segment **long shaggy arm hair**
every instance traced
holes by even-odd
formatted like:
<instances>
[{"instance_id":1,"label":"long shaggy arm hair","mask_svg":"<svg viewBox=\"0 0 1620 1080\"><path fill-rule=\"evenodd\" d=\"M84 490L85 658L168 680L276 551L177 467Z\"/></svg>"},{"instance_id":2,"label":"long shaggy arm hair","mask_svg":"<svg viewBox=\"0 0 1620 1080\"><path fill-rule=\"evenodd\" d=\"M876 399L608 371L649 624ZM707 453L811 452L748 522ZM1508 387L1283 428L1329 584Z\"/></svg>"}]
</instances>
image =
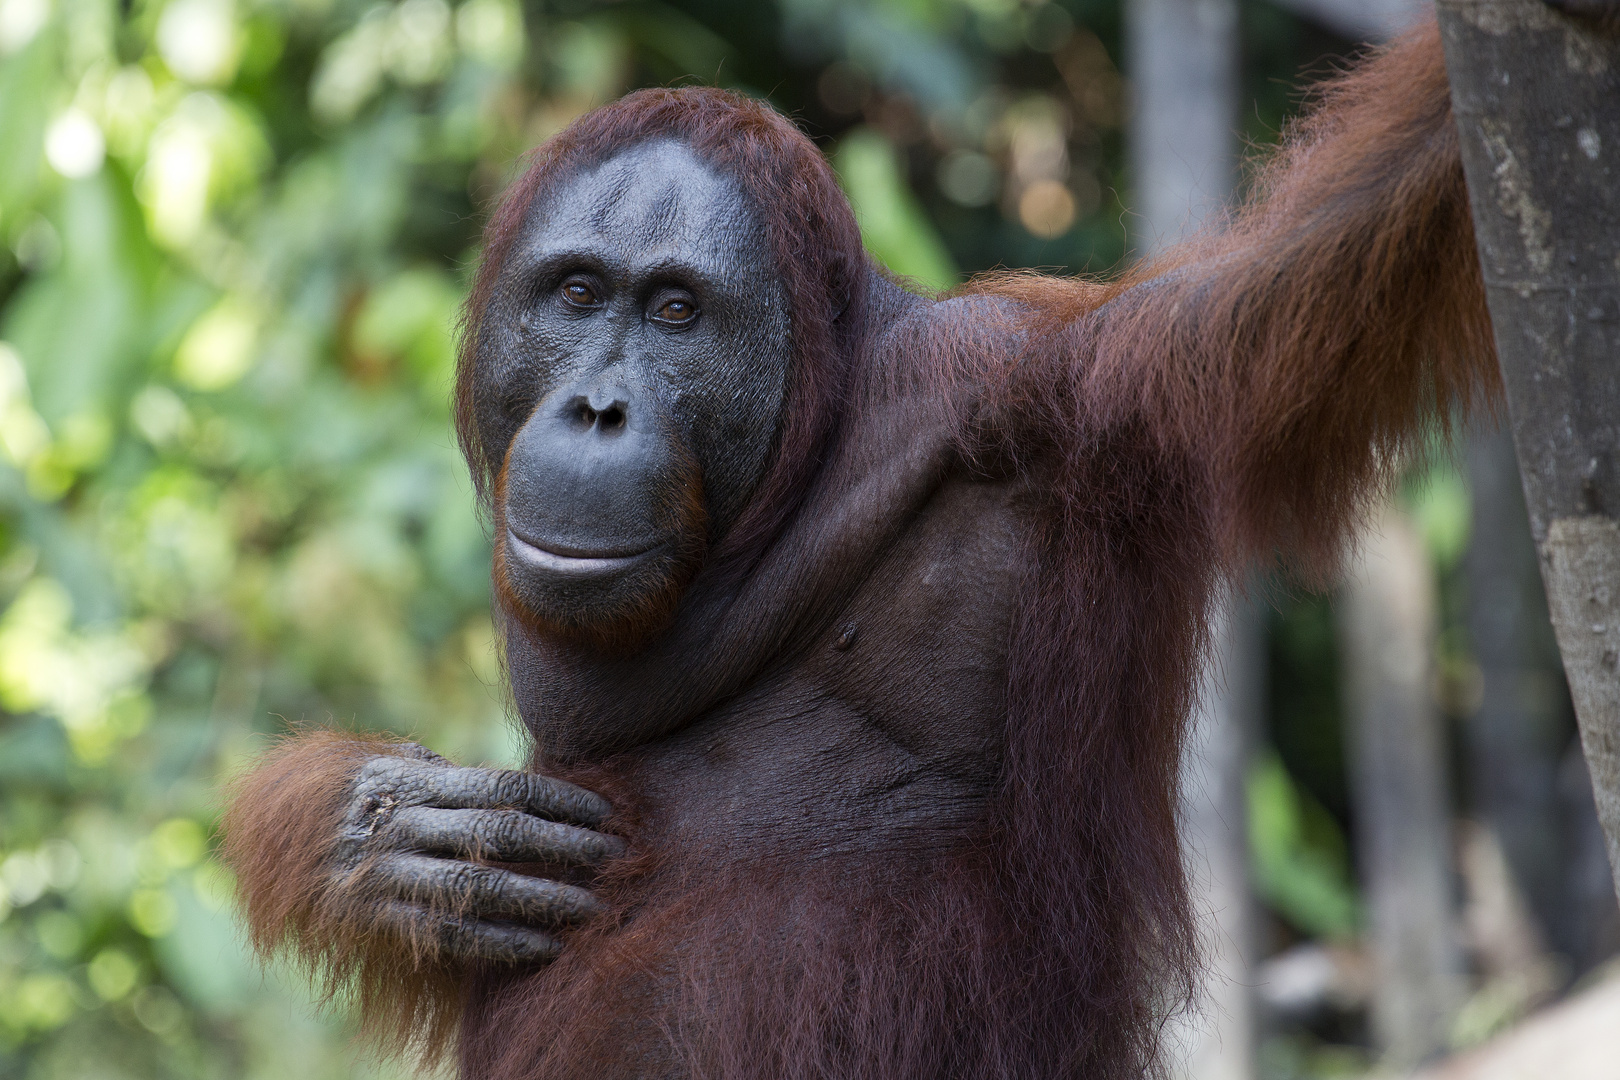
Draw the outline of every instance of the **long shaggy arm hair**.
<instances>
[{"instance_id":1,"label":"long shaggy arm hair","mask_svg":"<svg viewBox=\"0 0 1620 1080\"><path fill-rule=\"evenodd\" d=\"M1020 299L1039 315L1033 351L1050 381L1069 382L1086 430L1107 431L1139 424L1157 451L1190 463L1216 535L1230 560L1281 553L1306 572L1330 570L1347 529L1405 455L1435 425L1448 426L1451 409L1493 404L1500 388L1438 30L1430 22L1317 89L1317 102L1254 173L1251 198L1225 224L1106 285L1022 275L988 277L971 287Z\"/></svg>"},{"instance_id":2,"label":"long shaggy arm hair","mask_svg":"<svg viewBox=\"0 0 1620 1080\"><path fill-rule=\"evenodd\" d=\"M317 731L285 739L234 785L225 818L223 856L237 876L238 897L252 947L267 963L285 956L315 981L327 1001L340 1000L353 1005L365 1032L378 1045L433 1060L454 1040L468 973L464 965L442 957L432 945L377 925L362 867L342 867L336 851L356 775L367 759L379 755L413 756L414 747L399 740Z\"/></svg>"}]
</instances>

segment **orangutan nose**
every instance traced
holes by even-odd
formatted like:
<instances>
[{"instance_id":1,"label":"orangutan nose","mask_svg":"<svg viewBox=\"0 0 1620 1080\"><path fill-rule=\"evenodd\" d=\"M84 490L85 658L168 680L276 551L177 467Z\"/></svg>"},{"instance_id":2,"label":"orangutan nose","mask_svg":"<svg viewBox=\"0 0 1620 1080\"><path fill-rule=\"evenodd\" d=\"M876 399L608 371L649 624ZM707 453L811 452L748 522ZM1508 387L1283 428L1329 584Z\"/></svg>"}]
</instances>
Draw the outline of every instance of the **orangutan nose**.
<instances>
[{"instance_id":1,"label":"orangutan nose","mask_svg":"<svg viewBox=\"0 0 1620 1080\"><path fill-rule=\"evenodd\" d=\"M601 435L620 435L628 428L629 395L618 390L608 391L593 389L590 393L578 395L569 401L565 413L573 422L576 427L583 429L595 429Z\"/></svg>"},{"instance_id":2,"label":"orangutan nose","mask_svg":"<svg viewBox=\"0 0 1620 1080\"><path fill-rule=\"evenodd\" d=\"M674 462L667 439L668 422L657 399L614 380L597 380L563 390L536 409L510 446L506 472L506 523L526 542L554 551L597 555L628 554L664 540L659 514Z\"/></svg>"}]
</instances>

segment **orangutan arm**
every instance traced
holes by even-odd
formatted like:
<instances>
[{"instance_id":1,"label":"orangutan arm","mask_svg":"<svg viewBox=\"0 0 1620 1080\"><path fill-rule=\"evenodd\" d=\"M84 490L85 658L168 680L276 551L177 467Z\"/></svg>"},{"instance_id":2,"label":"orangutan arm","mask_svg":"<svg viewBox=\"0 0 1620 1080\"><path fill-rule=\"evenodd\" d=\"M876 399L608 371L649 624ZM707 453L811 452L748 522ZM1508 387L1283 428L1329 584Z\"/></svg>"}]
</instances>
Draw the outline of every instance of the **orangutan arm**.
<instances>
[{"instance_id":1,"label":"orangutan arm","mask_svg":"<svg viewBox=\"0 0 1620 1080\"><path fill-rule=\"evenodd\" d=\"M559 945L550 932L590 917L600 906L591 894L575 886L517 874L485 861L593 866L623 850L620 839L592 831L609 813L607 802L593 793L543 776L502 770L461 768L412 743L318 732L283 742L237 785L225 820L225 858L235 873L253 944L264 955L286 950L325 981L329 993L353 991L368 1022L423 1043L439 1039L459 997L458 976L469 962L534 963L554 958Z\"/></svg>"},{"instance_id":2,"label":"orangutan arm","mask_svg":"<svg viewBox=\"0 0 1620 1080\"><path fill-rule=\"evenodd\" d=\"M1438 31L1431 23L1410 33L1322 88L1317 102L1257 173L1253 196L1222 229L1166 253L1112 286L1027 278L992 282L986 290L1018 298L1046 329L1033 335L1049 355L1034 364L1078 413L1068 426L1102 442L1123 439L1183 480L1203 520L1195 522L1232 562L1282 552L1307 571L1328 567L1350 523L1409 450L1457 410L1495 402L1498 378Z\"/></svg>"},{"instance_id":3,"label":"orangutan arm","mask_svg":"<svg viewBox=\"0 0 1620 1080\"><path fill-rule=\"evenodd\" d=\"M1215 533L1237 552L1270 554L1280 548L1309 567L1328 564L1363 503L1432 429L1450 422L1452 411L1488 404L1500 394L1498 375L1438 29L1431 23L1413 31L1324 88L1316 104L1258 175L1255 196L1223 234L1170 256L1172 279L1148 287L1140 305L1102 328L1094 386L1099 394L1152 394L1159 439L1185 448L1207 465Z\"/></svg>"}]
</instances>

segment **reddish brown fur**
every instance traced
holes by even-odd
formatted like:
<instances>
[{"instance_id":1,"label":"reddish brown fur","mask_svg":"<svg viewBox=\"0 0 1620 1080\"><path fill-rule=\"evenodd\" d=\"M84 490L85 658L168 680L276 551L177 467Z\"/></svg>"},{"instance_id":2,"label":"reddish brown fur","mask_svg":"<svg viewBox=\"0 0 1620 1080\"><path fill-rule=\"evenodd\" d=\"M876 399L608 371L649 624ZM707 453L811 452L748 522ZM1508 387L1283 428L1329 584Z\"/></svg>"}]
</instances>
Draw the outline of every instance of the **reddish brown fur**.
<instances>
[{"instance_id":1,"label":"reddish brown fur","mask_svg":"<svg viewBox=\"0 0 1620 1080\"><path fill-rule=\"evenodd\" d=\"M686 1073L708 1077L1140 1077L1154 1068L1159 1020L1189 988L1193 944L1174 817L1177 765L1212 594L1251 559L1281 556L1316 577L1328 573L1347 529L1405 451L1452 407L1493 399L1496 376L1438 41L1431 25L1334 84L1257 177L1255 198L1225 229L1110 284L1019 275L984 278L962 291L979 308L968 326L910 319L883 337L861 310L863 270L848 210L808 141L766 108L715 91L643 92L590 116L543 150L493 222L467 337L531 198L569 168L644 137L678 136L746 186L765 218L792 303L797 375L779 459L729 552L758 552L789 522L835 431L868 431L885 421L876 405L932 386L934 410L987 472L1035 477L1028 552L1011 645L999 783L977 828L921 871L887 856L763 859L742 865L721 848L650 845L597 883L616 915L571 935L561 960L540 972L472 976L460 1047L466 1075L502 1079L620 1075L670 1055ZM296 748L250 782L262 806L234 812L233 839L258 942L269 948L291 931L308 958L371 969L370 947L311 917L319 817L341 768L301 780ZM455 1020L453 996L425 996L421 975L368 1002L395 1032L442 1031ZM624 805L653 778L635 749L569 775ZM470 425L470 364L458 388L464 446L488 483L487 463ZM558 654L559 684L589 687L587 659ZM656 837L656 807L626 834Z\"/></svg>"},{"instance_id":2,"label":"reddish brown fur","mask_svg":"<svg viewBox=\"0 0 1620 1080\"><path fill-rule=\"evenodd\" d=\"M1449 403L1475 407L1496 399L1499 386L1438 32L1432 24L1320 89L1318 107L1297 124L1255 177L1255 196L1224 229L1179 247L1105 287L1027 275L993 276L969 288L1017 298L1040 314L1049 335L1040 360L1051 369L1042 381L1021 379L1009 392L1017 399L1071 381L1094 427L1141 421L1158 450L1188 460L1228 561L1282 552L1305 571L1330 571L1347 528L1432 422L1447 426ZM1138 299L1124 294L1158 278ZM1114 300L1106 318L1091 316Z\"/></svg>"},{"instance_id":3,"label":"reddish brown fur","mask_svg":"<svg viewBox=\"0 0 1620 1080\"><path fill-rule=\"evenodd\" d=\"M366 901L363 873L348 888L332 890L326 872L338 838L337 824L348 801L354 776L369 756L402 753L401 740L317 730L282 742L232 788L224 823L223 857L236 874L238 893L251 944L265 958L285 953L322 986L325 999L349 1001L363 1020L365 1031L382 1045L435 1057L453 1041L468 973L438 960L431 945L369 930L353 909Z\"/></svg>"}]
</instances>

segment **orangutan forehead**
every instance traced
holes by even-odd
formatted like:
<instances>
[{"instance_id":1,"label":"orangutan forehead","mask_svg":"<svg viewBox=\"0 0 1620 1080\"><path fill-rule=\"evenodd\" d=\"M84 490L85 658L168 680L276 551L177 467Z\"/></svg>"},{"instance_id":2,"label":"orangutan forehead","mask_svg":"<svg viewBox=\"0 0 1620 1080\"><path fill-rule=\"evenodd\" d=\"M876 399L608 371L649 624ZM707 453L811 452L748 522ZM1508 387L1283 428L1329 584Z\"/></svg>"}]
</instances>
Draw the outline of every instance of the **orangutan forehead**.
<instances>
[{"instance_id":1,"label":"orangutan forehead","mask_svg":"<svg viewBox=\"0 0 1620 1080\"><path fill-rule=\"evenodd\" d=\"M714 168L683 142L667 138L629 146L595 167L570 173L536 200L530 216L528 233L542 242L565 239L617 248L663 248L759 251L764 231L736 180Z\"/></svg>"}]
</instances>

